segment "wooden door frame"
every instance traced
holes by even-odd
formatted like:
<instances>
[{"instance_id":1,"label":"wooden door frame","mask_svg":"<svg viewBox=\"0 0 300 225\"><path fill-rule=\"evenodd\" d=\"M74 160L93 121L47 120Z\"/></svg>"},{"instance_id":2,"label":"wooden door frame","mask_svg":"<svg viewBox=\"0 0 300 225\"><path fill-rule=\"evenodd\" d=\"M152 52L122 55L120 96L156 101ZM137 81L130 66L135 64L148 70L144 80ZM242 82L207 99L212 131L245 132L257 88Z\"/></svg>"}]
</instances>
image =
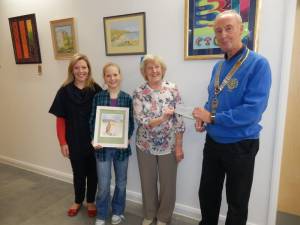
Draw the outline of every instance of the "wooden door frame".
<instances>
[{"instance_id":1,"label":"wooden door frame","mask_svg":"<svg viewBox=\"0 0 300 225\"><path fill-rule=\"evenodd\" d=\"M285 28L284 34L286 34L283 40L282 46L283 50L282 58L280 86L278 96L279 99L277 109L276 127L274 147L273 170L271 181L270 192L269 209L267 221L267 225L272 225L276 224L276 220L278 200L279 189L280 175L282 155L283 151L284 137L285 127L287 108L288 99L289 83L290 78L292 57L294 40L295 20L296 16L297 0L287 0L286 3L284 22Z\"/></svg>"}]
</instances>

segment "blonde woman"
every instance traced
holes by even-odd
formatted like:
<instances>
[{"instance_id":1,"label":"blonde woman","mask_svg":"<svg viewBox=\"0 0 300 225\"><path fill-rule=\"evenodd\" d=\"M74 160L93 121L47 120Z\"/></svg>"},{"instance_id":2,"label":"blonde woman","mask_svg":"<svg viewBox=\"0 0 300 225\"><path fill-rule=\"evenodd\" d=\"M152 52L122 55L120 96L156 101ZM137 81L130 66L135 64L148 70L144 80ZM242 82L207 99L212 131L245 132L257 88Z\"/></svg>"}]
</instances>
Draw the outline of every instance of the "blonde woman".
<instances>
[{"instance_id":1,"label":"blonde woman","mask_svg":"<svg viewBox=\"0 0 300 225\"><path fill-rule=\"evenodd\" d=\"M96 208L94 203L97 186L97 181L96 164L93 147L91 144L91 140L89 131L89 118L91 110L92 102L94 95L101 90L101 87L95 83L92 76L90 63L86 55L81 54L74 55L69 64L68 71L68 76L66 80L58 91L50 109L49 112L56 116L57 134L60 146L61 152L63 156L70 159L73 173L73 180L75 196L74 202L68 210L67 214L72 217L77 215L86 196L88 216L93 217L96 215Z\"/></svg>"}]
</instances>

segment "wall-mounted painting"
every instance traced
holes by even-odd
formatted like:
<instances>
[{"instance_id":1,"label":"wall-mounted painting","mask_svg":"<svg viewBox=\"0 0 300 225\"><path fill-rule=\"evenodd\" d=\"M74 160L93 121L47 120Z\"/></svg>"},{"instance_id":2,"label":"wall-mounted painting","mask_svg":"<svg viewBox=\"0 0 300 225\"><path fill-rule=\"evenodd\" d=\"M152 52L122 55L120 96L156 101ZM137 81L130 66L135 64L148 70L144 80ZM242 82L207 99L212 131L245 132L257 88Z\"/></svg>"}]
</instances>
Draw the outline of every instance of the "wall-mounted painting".
<instances>
[{"instance_id":1,"label":"wall-mounted painting","mask_svg":"<svg viewBox=\"0 0 300 225\"><path fill-rule=\"evenodd\" d=\"M39 44L37 28L36 23L35 14L26 15L9 18L9 22L14 52L16 64L40 63L41 63L41 56Z\"/></svg>"},{"instance_id":2,"label":"wall-mounted painting","mask_svg":"<svg viewBox=\"0 0 300 225\"><path fill-rule=\"evenodd\" d=\"M258 12L259 0L189 0L185 0L185 16L184 47L184 57L186 60L193 59L206 59L219 58L223 56L221 51L216 42L213 27L214 20L219 13L228 10L234 10L240 14L242 18L244 27L243 38L243 43L253 50L257 48Z\"/></svg>"},{"instance_id":3,"label":"wall-mounted painting","mask_svg":"<svg viewBox=\"0 0 300 225\"><path fill-rule=\"evenodd\" d=\"M104 29L105 41L106 55L110 56L117 55L131 55L146 54L147 50L146 49L146 37L145 16L145 12L136 13L123 15L107 17L103 17Z\"/></svg>"},{"instance_id":4,"label":"wall-mounted painting","mask_svg":"<svg viewBox=\"0 0 300 225\"><path fill-rule=\"evenodd\" d=\"M66 19L65 19L50 21L50 25L51 29L52 39L54 54L56 59L70 59L77 51L76 38L74 28L74 18L68 18Z\"/></svg>"}]
</instances>

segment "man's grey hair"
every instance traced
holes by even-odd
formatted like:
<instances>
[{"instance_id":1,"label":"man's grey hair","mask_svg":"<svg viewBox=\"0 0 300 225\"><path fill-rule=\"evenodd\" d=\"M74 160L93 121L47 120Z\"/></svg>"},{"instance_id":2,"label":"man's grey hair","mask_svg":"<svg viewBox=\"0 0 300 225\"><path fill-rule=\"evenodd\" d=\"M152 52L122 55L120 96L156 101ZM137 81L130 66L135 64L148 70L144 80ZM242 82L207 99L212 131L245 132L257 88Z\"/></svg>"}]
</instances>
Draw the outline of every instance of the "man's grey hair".
<instances>
[{"instance_id":1,"label":"man's grey hair","mask_svg":"<svg viewBox=\"0 0 300 225\"><path fill-rule=\"evenodd\" d=\"M218 14L216 17L215 21L219 18L225 15L229 15L227 14L235 16L238 22L241 23L242 23L242 19L240 15L237 11L233 10L228 10L224 11Z\"/></svg>"}]
</instances>

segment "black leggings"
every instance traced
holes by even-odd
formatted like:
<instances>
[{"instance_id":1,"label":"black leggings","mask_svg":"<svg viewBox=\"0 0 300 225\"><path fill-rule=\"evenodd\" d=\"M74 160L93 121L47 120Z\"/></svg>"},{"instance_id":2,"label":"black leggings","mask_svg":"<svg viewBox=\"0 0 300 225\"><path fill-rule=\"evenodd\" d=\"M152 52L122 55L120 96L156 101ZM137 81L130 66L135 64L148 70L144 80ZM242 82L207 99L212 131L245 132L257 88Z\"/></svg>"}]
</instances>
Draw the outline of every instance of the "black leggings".
<instances>
[{"instance_id":1,"label":"black leggings","mask_svg":"<svg viewBox=\"0 0 300 225\"><path fill-rule=\"evenodd\" d=\"M83 157L79 159L70 159L71 163L73 172L73 180L75 196L75 203L80 204L84 201L85 195L85 191L86 193L86 199L87 203L93 203L95 200L95 196L97 188L97 177L96 162L95 157L92 153L88 155Z\"/></svg>"}]
</instances>

